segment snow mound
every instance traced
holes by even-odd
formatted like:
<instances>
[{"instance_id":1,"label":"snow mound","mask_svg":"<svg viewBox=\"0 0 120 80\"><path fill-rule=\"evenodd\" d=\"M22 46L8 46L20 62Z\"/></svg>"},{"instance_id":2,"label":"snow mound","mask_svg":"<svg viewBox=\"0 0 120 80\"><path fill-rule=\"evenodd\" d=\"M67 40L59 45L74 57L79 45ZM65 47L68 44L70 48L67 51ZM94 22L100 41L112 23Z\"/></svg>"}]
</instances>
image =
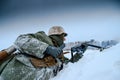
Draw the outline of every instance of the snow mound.
<instances>
[{"instance_id":1,"label":"snow mound","mask_svg":"<svg viewBox=\"0 0 120 80\"><path fill-rule=\"evenodd\" d=\"M120 48L120 43L118 44L117 45L105 50L101 52L100 52L96 50L87 50L84 54L83 58L78 61L79 62L74 63L70 63L67 65L65 65L64 69L54 78L50 79L53 80L120 80L120 51L119 46Z\"/></svg>"}]
</instances>

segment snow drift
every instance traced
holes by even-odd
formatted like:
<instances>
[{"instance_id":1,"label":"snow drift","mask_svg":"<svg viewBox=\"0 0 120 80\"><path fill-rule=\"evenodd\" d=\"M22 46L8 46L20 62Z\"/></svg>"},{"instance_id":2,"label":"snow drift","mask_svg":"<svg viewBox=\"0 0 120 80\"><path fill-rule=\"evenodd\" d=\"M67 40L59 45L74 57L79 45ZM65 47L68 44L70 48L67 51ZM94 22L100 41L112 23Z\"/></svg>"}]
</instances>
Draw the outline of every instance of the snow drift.
<instances>
[{"instance_id":1,"label":"snow drift","mask_svg":"<svg viewBox=\"0 0 120 80\"><path fill-rule=\"evenodd\" d=\"M120 53L119 53L120 51L119 46L120 48L120 43L118 44L117 45L107 49L101 52L100 52L96 50L87 50L84 54L83 58L78 61L79 62L74 63L70 63L67 65L65 65L65 68L54 78L50 80L120 80Z\"/></svg>"}]
</instances>

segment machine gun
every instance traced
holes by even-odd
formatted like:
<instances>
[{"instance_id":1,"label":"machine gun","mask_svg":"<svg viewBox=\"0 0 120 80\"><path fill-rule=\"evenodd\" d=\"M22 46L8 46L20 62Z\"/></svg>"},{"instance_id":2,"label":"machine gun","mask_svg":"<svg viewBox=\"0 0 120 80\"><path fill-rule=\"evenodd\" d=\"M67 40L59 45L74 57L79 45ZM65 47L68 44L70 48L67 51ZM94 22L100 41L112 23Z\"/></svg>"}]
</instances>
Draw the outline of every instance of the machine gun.
<instances>
[{"instance_id":1,"label":"machine gun","mask_svg":"<svg viewBox=\"0 0 120 80\"><path fill-rule=\"evenodd\" d=\"M83 55L83 53L87 50L88 46L94 47L100 49L98 50L102 51L106 48L103 48L103 47L91 44L89 42L85 42L80 45L77 45L71 48L71 62L73 62L73 63L78 61ZM76 54L74 56L73 53L76 52Z\"/></svg>"}]
</instances>

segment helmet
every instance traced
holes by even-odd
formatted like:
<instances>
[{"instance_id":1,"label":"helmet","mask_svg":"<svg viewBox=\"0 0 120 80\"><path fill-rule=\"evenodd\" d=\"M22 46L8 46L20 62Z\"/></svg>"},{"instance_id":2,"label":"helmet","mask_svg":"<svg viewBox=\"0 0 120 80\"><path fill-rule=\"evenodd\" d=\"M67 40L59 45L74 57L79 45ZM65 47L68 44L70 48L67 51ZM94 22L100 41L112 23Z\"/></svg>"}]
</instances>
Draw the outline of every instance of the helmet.
<instances>
[{"instance_id":1,"label":"helmet","mask_svg":"<svg viewBox=\"0 0 120 80\"><path fill-rule=\"evenodd\" d=\"M63 27L59 26L54 26L50 28L48 33L49 37L51 35L59 35L64 34L64 36L67 36L67 34L64 30Z\"/></svg>"}]
</instances>

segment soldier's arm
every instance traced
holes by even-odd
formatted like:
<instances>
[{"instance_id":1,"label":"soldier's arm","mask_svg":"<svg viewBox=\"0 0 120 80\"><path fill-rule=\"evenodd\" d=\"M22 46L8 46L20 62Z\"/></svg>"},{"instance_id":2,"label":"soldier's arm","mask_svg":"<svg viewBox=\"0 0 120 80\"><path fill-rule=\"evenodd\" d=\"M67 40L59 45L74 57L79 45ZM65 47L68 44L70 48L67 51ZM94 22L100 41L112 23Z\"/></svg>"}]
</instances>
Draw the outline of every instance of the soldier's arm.
<instances>
[{"instance_id":1,"label":"soldier's arm","mask_svg":"<svg viewBox=\"0 0 120 80\"><path fill-rule=\"evenodd\" d=\"M15 44L18 50L22 52L23 53L24 53L35 56L35 57L42 58L44 57L44 54L43 54L46 49L49 45L41 41L36 39L36 38L31 37L28 35L21 35L16 39Z\"/></svg>"}]
</instances>

